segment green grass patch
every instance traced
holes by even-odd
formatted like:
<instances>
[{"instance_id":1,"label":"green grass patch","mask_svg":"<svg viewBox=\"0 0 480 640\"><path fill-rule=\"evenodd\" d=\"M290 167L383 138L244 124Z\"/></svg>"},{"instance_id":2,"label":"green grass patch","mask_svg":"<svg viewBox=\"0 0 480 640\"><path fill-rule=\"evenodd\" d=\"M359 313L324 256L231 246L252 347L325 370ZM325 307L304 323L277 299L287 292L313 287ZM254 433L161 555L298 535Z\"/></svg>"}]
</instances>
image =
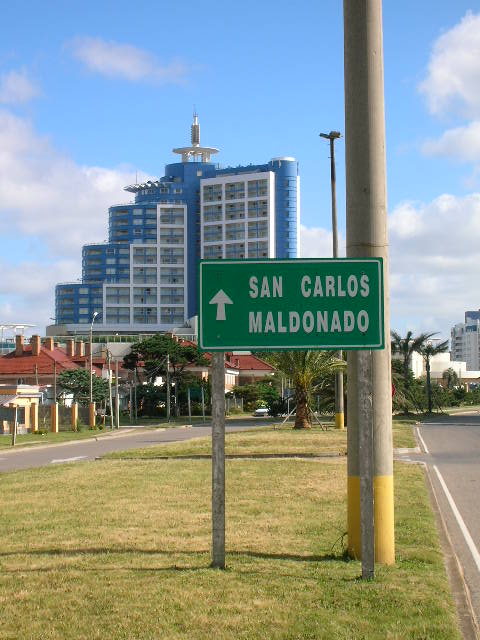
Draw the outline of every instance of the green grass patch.
<instances>
[{"instance_id":1,"label":"green grass patch","mask_svg":"<svg viewBox=\"0 0 480 640\"><path fill-rule=\"evenodd\" d=\"M211 532L210 511L211 464L207 461L170 460L114 461L57 466L2 475L2 516L0 520L0 604L2 611L2 638L39 640L126 639L314 639L460 639L422 471L417 466L395 465L397 566L377 568L377 578L371 582L360 581L361 563L345 559L341 542L346 527L346 460L341 458L321 462L306 460L233 460L227 462L227 571L209 569Z\"/></svg>"},{"instance_id":2,"label":"green grass patch","mask_svg":"<svg viewBox=\"0 0 480 640\"><path fill-rule=\"evenodd\" d=\"M37 444L49 444L60 443L77 440L81 440L90 438L107 436L111 433L111 429L90 429L86 427L79 431L62 431L58 433L49 432L45 433L40 433L18 434L16 438L16 448L23 445L34 446ZM0 449L7 449L11 448L12 435L0 435Z\"/></svg>"},{"instance_id":3,"label":"green grass patch","mask_svg":"<svg viewBox=\"0 0 480 640\"><path fill-rule=\"evenodd\" d=\"M323 430L317 425L308 430L294 430L290 422L281 427L275 426L268 426L251 430L233 433L227 433L225 437L225 454L230 455L297 454L316 455L329 454L343 456L347 453L347 432L333 429ZM211 455L211 437L207 436L186 441L124 451L114 452L104 457L114 459L149 459L163 457L170 457L204 455ZM415 447L416 445L412 430L413 421L396 421L393 425L393 437L394 447Z\"/></svg>"}]
</instances>

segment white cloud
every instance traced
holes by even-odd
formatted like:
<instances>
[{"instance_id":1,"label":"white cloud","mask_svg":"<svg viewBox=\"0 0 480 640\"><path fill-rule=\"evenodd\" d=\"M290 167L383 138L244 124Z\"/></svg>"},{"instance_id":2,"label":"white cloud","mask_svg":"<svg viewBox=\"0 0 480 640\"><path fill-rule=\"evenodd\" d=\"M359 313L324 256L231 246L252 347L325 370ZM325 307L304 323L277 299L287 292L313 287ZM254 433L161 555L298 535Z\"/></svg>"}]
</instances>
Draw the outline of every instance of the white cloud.
<instances>
[{"instance_id":1,"label":"white cloud","mask_svg":"<svg viewBox=\"0 0 480 640\"><path fill-rule=\"evenodd\" d=\"M448 337L450 328L454 323L462 321L465 309L477 309L480 305L478 282L478 266L480 262L480 192L463 197L443 195L427 204L403 203L393 211L390 217L390 251L391 325L402 332L411 329L417 331L440 331L444 337Z\"/></svg>"},{"instance_id":2,"label":"white cloud","mask_svg":"<svg viewBox=\"0 0 480 640\"><path fill-rule=\"evenodd\" d=\"M23 70L17 71L13 70L0 76L0 103L7 104L19 104L27 102L39 94L38 89L29 78L27 73Z\"/></svg>"},{"instance_id":3,"label":"white cloud","mask_svg":"<svg viewBox=\"0 0 480 640\"><path fill-rule=\"evenodd\" d=\"M464 310L480 308L480 291L478 285L478 266L480 262L480 192L461 197L445 194L428 203L405 202L396 207L389 216L390 290L391 327L402 333L411 330L415 332L428 331L439 331L444 338L448 338L452 324L463 321ZM321 228L308 228L302 225L301 230L302 257L331 257L331 232Z\"/></svg>"},{"instance_id":4,"label":"white cloud","mask_svg":"<svg viewBox=\"0 0 480 640\"><path fill-rule=\"evenodd\" d=\"M123 44L92 37L79 37L69 42L69 47L76 58L86 65L90 71L111 77L117 77L132 81L143 81L155 84L184 82L188 71L184 63L179 60L174 60L167 64L163 64L148 52L128 44Z\"/></svg>"},{"instance_id":5,"label":"white cloud","mask_svg":"<svg viewBox=\"0 0 480 640\"><path fill-rule=\"evenodd\" d=\"M480 160L480 120L475 120L467 125L454 128L445 131L439 139L425 141L422 147L422 154L429 156L436 156L452 158L462 162L467 162L478 163Z\"/></svg>"},{"instance_id":6,"label":"white cloud","mask_svg":"<svg viewBox=\"0 0 480 640\"><path fill-rule=\"evenodd\" d=\"M302 258L327 258L332 256L332 232L323 228L317 227L307 227L300 224L300 254ZM345 256L345 240L339 233L339 256Z\"/></svg>"},{"instance_id":7,"label":"white cloud","mask_svg":"<svg viewBox=\"0 0 480 640\"><path fill-rule=\"evenodd\" d=\"M81 246L88 242L101 242L107 238L108 208L114 203L130 201L132 197L123 191L123 187L135 181L135 173L127 168L108 168L77 165L72 159L58 152L47 139L38 135L29 121L5 111L0 111L0 210L3 237L16 238L14 250L4 241L0 267L2 275L0 282L0 322L31 322L40 326L54 315L54 287L57 282L81 277ZM31 262L31 243L40 245L45 252L45 262Z\"/></svg>"},{"instance_id":8,"label":"white cloud","mask_svg":"<svg viewBox=\"0 0 480 640\"><path fill-rule=\"evenodd\" d=\"M6 111L0 111L0 210L4 225L9 229L15 229L23 234L41 237L44 243L58 256L71 255L71 251L79 251L81 244L86 241L101 241L106 238L107 210L112 203L131 200L123 190L124 185L134 182L134 173L125 169L113 169L98 167L79 166L71 159L55 150L46 138L38 136L29 122Z\"/></svg>"},{"instance_id":9,"label":"white cloud","mask_svg":"<svg viewBox=\"0 0 480 640\"><path fill-rule=\"evenodd\" d=\"M480 14L476 15L469 11L458 24L440 36L434 44L429 63L427 76L419 86L420 92L424 94L430 112L437 115L453 113L469 118L478 118L480 114Z\"/></svg>"}]
</instances>

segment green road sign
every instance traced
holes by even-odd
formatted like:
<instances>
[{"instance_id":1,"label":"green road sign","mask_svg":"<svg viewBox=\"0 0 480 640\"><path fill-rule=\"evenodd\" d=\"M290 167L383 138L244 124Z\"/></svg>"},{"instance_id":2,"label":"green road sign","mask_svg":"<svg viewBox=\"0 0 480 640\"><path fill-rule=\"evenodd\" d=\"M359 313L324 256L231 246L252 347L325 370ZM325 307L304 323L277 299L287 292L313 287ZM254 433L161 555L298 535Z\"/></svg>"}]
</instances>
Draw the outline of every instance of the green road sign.
<instances>
[{"instance_id":1,"label":"green road sign","mask_svg":"<svg viewBox=\"0 0 480 640\"><path fill-rule=\"evenodd\" d=\"M200 265L199 290L199 348L210 351L251 350L337 349L384 349L383 297L383 263L381 258L360 259L302 259L280 260L201 260Z\"/></svg>"}]
</instances>

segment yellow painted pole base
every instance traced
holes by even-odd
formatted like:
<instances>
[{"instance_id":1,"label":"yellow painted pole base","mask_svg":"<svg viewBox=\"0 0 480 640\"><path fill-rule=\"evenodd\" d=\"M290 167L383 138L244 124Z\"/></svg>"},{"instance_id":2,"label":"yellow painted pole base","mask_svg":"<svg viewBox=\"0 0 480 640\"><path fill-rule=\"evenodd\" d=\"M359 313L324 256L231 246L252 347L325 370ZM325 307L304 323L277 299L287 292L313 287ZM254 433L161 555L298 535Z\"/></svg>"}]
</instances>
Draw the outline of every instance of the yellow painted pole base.
<instances>
[{"instance_id":1,"label":"yellow painted pole base","mask_svg":"<svg viewBox=\"0 0 480 640\"><path fill-rule=\"evenodd\" d=\"M345 429L344 428L344 413L343 412L339 413L335 413L335 428L341 430Z\"/></svg>"},{"instance_id":2,"label":"yellow painted pole base","mask_svg":"<svg viewBox=\"0 0 480 640\"><path fill-rule=\"evenodd\" d=\"M374 515L375 537L375 562L386 565L391 565L395 563L394 518L393 476L375 476L374 481ZM348 552L349 556L355 559L361 559L361 531L360 508L360 478L356 476L349 476L347 482L347 518Z\"/></svg>"}]
</instances>

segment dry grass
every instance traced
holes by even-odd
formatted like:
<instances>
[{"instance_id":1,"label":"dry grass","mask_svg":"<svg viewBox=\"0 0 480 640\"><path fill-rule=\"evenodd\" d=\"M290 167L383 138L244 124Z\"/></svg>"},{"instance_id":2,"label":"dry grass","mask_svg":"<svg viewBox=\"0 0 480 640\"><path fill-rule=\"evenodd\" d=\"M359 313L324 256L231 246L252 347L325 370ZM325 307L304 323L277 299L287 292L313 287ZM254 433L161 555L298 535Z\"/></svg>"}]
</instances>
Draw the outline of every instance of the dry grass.
<instances>
[{"instance_id":1,"label":"dry grass","mask_svg":"<svg viewBox=\"0 0 480 640\"><path fill-rule=\"evenodd\" d=\"M345 458L321 462L307 460L227 461L227 571L210 570L210 497L211 467L209 461L168 460L112 461L59 466L2 475L0 606L2 610L1 639L61 640L101 639L310 639L459 639L455 618L422 472L417 466L396 467L397 567L378 567L376 580L367 584L359 580L360 563L344 559L341 539L345 529ZM257 445L250 439L264 434L242 434L252 447Z\"/></svg>"}]
</instances>

